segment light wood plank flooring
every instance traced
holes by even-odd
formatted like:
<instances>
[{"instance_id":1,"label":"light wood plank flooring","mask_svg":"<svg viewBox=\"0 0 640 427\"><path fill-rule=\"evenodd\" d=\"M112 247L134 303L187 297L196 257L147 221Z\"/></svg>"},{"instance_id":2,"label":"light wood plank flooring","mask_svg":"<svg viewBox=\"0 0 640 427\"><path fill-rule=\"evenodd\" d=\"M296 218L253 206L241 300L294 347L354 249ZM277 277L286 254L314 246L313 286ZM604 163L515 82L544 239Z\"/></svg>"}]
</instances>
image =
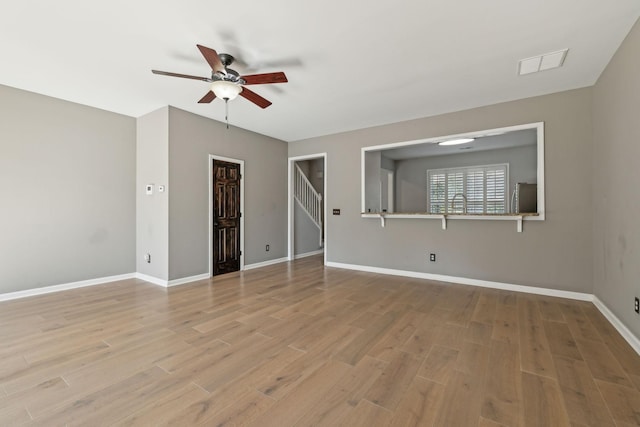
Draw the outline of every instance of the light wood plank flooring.
<instances>
[{"instance_id":1,"label":"light wood plank flooring","mask_svg":"<svg viewBox=\"0 0 640 427\"><path fill-rule=\"evenodd\" d=\"M640 358L591 303L322 267L322 257L313 257L168 289L133 280L0 303L0 425L78 425L337 426L640 426Z\"/></svg>"}]
</instances>

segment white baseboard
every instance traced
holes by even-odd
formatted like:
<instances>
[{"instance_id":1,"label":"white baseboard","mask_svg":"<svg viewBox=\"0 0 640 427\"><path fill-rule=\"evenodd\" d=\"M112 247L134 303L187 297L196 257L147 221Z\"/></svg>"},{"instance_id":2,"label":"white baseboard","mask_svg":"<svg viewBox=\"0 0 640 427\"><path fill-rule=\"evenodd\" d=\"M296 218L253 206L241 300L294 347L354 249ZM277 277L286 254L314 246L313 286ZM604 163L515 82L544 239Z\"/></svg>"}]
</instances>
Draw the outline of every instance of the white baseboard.
<instances>
[{"instance_id":1,"label":"white baseboard","mask_svg":"<svg viewBox=\"0 0 640 427\"><path fill-rule=\"evenodd\" d=\"M205 273L203 274L197 275L178 279L170 280L167 285L167 287L177 286L197 281L210 279L211 277L209 273Z\"/></svg>"},{"instance_id":2,"label":"white baseboard","mask_svg":"<svg viewBox=\"0 0 640 427\"><path fill-rule=\"evenodd\" d=\"M170 287L210 278L209 274L204 274L168 281L140 273L129 273L127 274L117 275L98 278L44 287L12 292L8 293L0 294L0 302L57 292L74 289L92 286L130 279L139 279L163 287Z\"/></svg>"},{"instance_id":3,"label":"white baseboard","mask_svg":"<svg viewBox=\"0 0 640 427\"><path fill-rule=\"evenodd\" d=\"M392 269L359 265L331 262L327 262L326 266L368 272L408 277L461 284L496 289L527 293L549 296L566 298L584 301L593 301L593 295L584 293L551 289L482 280L420 272Z\"/></svg>"},{"instance_id":4,"label":"white baseboard","mask_svg":"<svg viewBox=\"0 0 640 427\"><path fill-rule=\"evenodd\" d=\"M594 296L593 303L614 327L640 356L640 340L620 321L618 317L614 315L608 307L596 296Z\"/></svg>"},{"instance_id":5,"label":"white baseboard","mask_svg":"<svg viewBox=\"0 0 640 427\"><path fill-rule=\"evenodd\" d=\"M207 273L202 274L178 279L169 280L161 279L151 276L140 273L136 273L136 278L165 288L170 287L177 286L201 280L209 279L210 275Z\"/></svg>"},{"instance_id":6,"label":"white baseboard","mask_svg":"<svg viewBox=\"0 0 640 427\"><path fill-rule=\"evenodd\" d=\"M164 279L156 278L156 277L140 273L135 273L135 278L138 279L148 282L152 284L164 287L167 287L168 283L168 281Z\"/></svg>"},{"instance_id":7,"label":"white baseboard","mask_svg":"<svg viewBox=\"0 0 640 427\"><path fill-rule=\"evenodd\" d=\"M324 249L318 249L320 250L313 251L295 255L294 258L294 259L298 259L316 255L324 253Z\"/></svg>"},{"instance_id":8,"label":"white baseboard","mask_svg":"<svg viewBox=\"0 0 640 427\"><path fill-rule=\"evenodd\" d=\"M7 293L3 294L0 294L0 301L5 301L40 295L74 289L108 283L123 280L131 279L136 277L136 273L130 273L126 274L118 275L104 277L56 285Z\"/></svg>"},{"instance_id":9,"label":"white baseboard","mask_svg":"<svg viewBox=\"0 0 640 427\"><path fill-rule=\"evenodd\" d=\"M276 264L289 261L288 257L284 257L278 259L270 260L252 264L246 265L244 266L243 270L249 270Z\"/></svg>"}]
</instances>

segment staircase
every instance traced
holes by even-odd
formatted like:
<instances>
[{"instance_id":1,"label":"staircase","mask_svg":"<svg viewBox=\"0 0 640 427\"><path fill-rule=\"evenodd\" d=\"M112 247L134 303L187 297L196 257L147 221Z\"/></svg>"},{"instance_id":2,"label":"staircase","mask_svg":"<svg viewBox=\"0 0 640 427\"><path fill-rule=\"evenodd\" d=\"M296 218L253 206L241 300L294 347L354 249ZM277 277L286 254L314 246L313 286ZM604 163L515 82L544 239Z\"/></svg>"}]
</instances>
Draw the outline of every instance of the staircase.
<instances>
[{"instance_id":1,"label":"staircase","mask_svg":"<svg viewBox=\"0 0 640 427\"><path fill-rule=\"evenodd\" d=\"M319 246L323 246L322 205L322 195L315 190L304 173L297 164L295 164L294 187L294 197L301 207L308 215L319 230Z\"/></svg>"}]
</instances>

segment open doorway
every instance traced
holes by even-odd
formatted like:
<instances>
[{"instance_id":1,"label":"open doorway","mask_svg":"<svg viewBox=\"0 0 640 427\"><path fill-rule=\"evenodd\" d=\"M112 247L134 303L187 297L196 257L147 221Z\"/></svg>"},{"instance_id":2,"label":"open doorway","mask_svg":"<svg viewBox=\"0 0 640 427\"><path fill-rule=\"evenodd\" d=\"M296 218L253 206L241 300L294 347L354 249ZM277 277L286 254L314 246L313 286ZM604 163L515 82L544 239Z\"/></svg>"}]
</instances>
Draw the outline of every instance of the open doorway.
<instances>
[{"instance_id":1,"label":"open doorway","mask_svg":"<svg viewBox=\"0 0 640 427\"><path fill-rule=\"evenodd\" d=\"M243 251L244 247L244 220L242 214L244 203L244 187L242 178L244 173L244 162L241 160L209 155L210 178L209 193L209 219L210 223L209 244L210 251L209 255L210 275L213 276L242 270L244 263Z\"/></svg>"},{"instance_id":2,"label":"open doorway","mask_svg":"<svg viewBox=\"0 0 640 427\"><path fill-rule=\"evenodd\" d=\"M327 232L326 223L326 203L327 199L326 182L326 152L312 155L293 157L289 158L289 189L288 194L289 204L288 227L289 232L288 247L288 258L292 260L298 258L324 253L326 262Z\"/></svg>"}]
</instances>

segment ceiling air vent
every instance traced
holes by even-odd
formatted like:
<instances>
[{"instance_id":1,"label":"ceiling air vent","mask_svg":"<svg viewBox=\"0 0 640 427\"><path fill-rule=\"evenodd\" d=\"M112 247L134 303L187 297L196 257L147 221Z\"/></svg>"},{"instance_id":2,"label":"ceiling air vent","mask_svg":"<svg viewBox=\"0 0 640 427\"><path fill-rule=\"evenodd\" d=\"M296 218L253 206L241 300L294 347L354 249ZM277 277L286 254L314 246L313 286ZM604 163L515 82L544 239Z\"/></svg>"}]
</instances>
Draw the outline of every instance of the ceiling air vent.
<instances>
[{"instance_id":1,"label":"ceiling air vent","mask_svg":"<svg viewBox=\"0 0 640 427\"><path fill-rule=\"evenodd\" d=\"M519 62L518 71L519 75L523 75L551 69L561 67L563 64L567 55L568 49L564 49L558 51L552 52L537 56L520 60Z\"/></svg>"}]
</instances>

